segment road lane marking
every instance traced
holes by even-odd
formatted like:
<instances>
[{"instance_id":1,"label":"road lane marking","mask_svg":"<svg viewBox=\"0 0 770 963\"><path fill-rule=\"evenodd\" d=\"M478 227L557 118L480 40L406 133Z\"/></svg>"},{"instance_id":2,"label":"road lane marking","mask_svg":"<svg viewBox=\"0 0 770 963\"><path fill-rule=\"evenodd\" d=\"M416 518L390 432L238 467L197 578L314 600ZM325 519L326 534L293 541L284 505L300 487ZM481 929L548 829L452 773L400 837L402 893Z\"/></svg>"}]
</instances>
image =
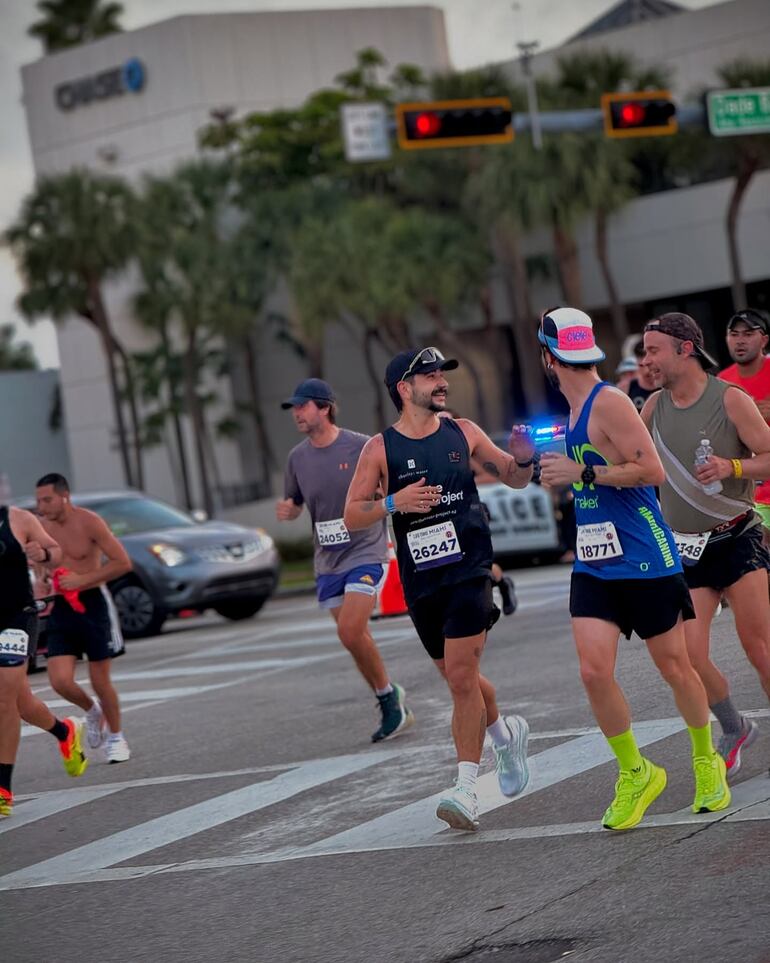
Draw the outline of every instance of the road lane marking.
<instances>
[{"instance_id":1,"label":"road lane marking","mask_svg":"<svg viewBox=\"0 0 770 963\"><path fill-rule=\"evenodd\" d=\"M387 750L373 750L369 752L313 761L266 781L261 781L164 815L0 877L0 890L53 885L68 882L73 874L101 870L179 841L283 801L308 790L389 760L398 753Z\"/></svg>"},{"instance_id":2,"label":"road lane marking","mask_svg":"<svg viewBox=\"0 0 770 963\"><path fill-rule=\"evenodd\" d=\"M0 821L0 834L14 830L44 818L99 799L119 791L123 787L119 785L109 786L79 787L75 789L57 791L48 793L21 805L15 804L13 818ZM16 797L17 803L21 797Z\"/></svg>"}]
</instances>

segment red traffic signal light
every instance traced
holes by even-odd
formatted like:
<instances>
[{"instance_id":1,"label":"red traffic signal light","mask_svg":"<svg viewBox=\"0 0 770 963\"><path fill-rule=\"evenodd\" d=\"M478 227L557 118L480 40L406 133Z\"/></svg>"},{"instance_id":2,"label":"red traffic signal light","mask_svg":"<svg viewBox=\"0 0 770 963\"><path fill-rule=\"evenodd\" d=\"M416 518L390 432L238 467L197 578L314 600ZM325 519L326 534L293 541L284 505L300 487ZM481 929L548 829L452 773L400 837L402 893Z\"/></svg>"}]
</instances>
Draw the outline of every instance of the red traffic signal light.
<instances>
[{"instance_id":1,"label":"red traffic signal light","mask_svg":"<svg viewBox=\"0 0 770 963\"><path fill-rule=\"evenodd\" d=\"M463 100L398 104L395 109L399 147L403 149L415 149L453 147L510 142L513 138L512 115L510 100L502 98L478 98Z\"/></svg>"},{"instance_id":2,"label":"red traffic signal light","mask_svg":"<svg viewBox=\"0 0 770 963\"><path fill-rule=\"evenodd\" d=\"M670 135L677 132L676 108L669 91L644 91L628 93L608 93L602 95L601 105L604 116L604 127L606 136L615 138Z\"/></svg>"}]
</instances>

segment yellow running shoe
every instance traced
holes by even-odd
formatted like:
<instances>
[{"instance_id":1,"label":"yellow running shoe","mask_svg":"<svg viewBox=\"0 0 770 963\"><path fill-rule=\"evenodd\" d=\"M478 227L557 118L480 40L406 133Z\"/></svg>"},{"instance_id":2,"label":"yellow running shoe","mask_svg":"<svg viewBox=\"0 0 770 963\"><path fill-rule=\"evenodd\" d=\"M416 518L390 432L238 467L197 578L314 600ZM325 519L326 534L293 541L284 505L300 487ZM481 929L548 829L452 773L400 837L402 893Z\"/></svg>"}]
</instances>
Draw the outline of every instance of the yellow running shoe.
<instances>
[{"instance_id":1,"label":"yellow running shoe","mask_svg":"<svg viewBox=\"0 0 770 963\"><path fill-rule=\"evenodd\" d=\"M696 790L692 809L694 813L715 812L725 809L731 804L731 792L727 782L726 767L725 760L714 750L710 756L698 756L693 758L693 767L695 775Z\"/></svg>"},{"instance_id":2,"label":"yellow running shoe","mask_svg":"<svg viewBox=\"0 0 770 963\"><path fill-rule=\"evenodd\" d=\"M63 758L64 767L69 776L76 777L82 775L88 766L88 760L82 749L81 739L84 722L75 718L69 717L63 720L68 729L68 737L58 745Z\"/></svg>"},{"instance_id":3,"label":"yellow running shoe","mask_svg":"<svg viewBox=\"0 0 770 963\"><path fill-rule=\"evenodd\" d=\"M10 791L0 787L0 818L3 818L11 816L13 808L13 795Z\"/></svg>"},{"instance_id":4,"label":"yellow running shoe","mask_svg":"<svg viewBox=\"0 0 770 963\"><path fill-rule=\"evenodd\" d=\"M603 827L614 830L623 830L632 828L640 822L646 810L665 788L667 780L665 770L653 764L648 759L643 759L643 766L637 771L620 770L615 788L615 797L605 812L602 821Z\"/></svg>"}]
</instances>

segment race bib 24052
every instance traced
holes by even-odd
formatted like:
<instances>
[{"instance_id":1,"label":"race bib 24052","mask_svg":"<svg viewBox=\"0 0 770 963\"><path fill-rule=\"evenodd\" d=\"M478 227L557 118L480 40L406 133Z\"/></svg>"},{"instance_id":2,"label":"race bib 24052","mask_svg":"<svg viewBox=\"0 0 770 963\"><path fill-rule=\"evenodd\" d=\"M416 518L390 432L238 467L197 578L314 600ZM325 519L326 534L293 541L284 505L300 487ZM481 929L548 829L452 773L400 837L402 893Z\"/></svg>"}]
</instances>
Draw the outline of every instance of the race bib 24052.
<instances>
[{"instance_id":1,"label":"race bib 24052","mask_svg":"<svg viewBox=\"0 0 770 963\"><path fill-rule=\"evenodd\" d=\"M341 549L350 543L350 534L346 527L342 518L332 520L315 522L316 533L319 545L325 549Z\"/></svg>"}]
</instances>

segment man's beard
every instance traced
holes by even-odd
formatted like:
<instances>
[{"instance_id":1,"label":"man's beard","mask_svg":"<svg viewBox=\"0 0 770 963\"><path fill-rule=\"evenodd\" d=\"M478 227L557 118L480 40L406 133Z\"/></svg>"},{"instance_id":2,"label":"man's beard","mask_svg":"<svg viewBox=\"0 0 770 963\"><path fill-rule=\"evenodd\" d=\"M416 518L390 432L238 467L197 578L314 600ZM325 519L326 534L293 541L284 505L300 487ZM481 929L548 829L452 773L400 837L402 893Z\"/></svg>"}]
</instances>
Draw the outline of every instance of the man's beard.
<instances>
[{"instance_id":1,"label":"man's beard","mask_svg":"<svg viewBox=\"0 0 770 963\"><path fill-rule=\"evenodd\" d=\"M416 406L426 409L434 413L438 413L444 411L446 406L446 393L440 394L441 402L437 402L434 398L434 393L432 392L429 394L423 394L415 395L413 401Z\"/></svg>"},{"instance_id":2,"label":"man's beard","mask_svg":"<svg viewBox=\"0 0 770 963\"><path fill-rule=\"evenodd\" d=\"M556 390L560 390L560 382L558 376L552 366L545 366L545 376L551 387Z\"/></svg>"}]
</instances>

